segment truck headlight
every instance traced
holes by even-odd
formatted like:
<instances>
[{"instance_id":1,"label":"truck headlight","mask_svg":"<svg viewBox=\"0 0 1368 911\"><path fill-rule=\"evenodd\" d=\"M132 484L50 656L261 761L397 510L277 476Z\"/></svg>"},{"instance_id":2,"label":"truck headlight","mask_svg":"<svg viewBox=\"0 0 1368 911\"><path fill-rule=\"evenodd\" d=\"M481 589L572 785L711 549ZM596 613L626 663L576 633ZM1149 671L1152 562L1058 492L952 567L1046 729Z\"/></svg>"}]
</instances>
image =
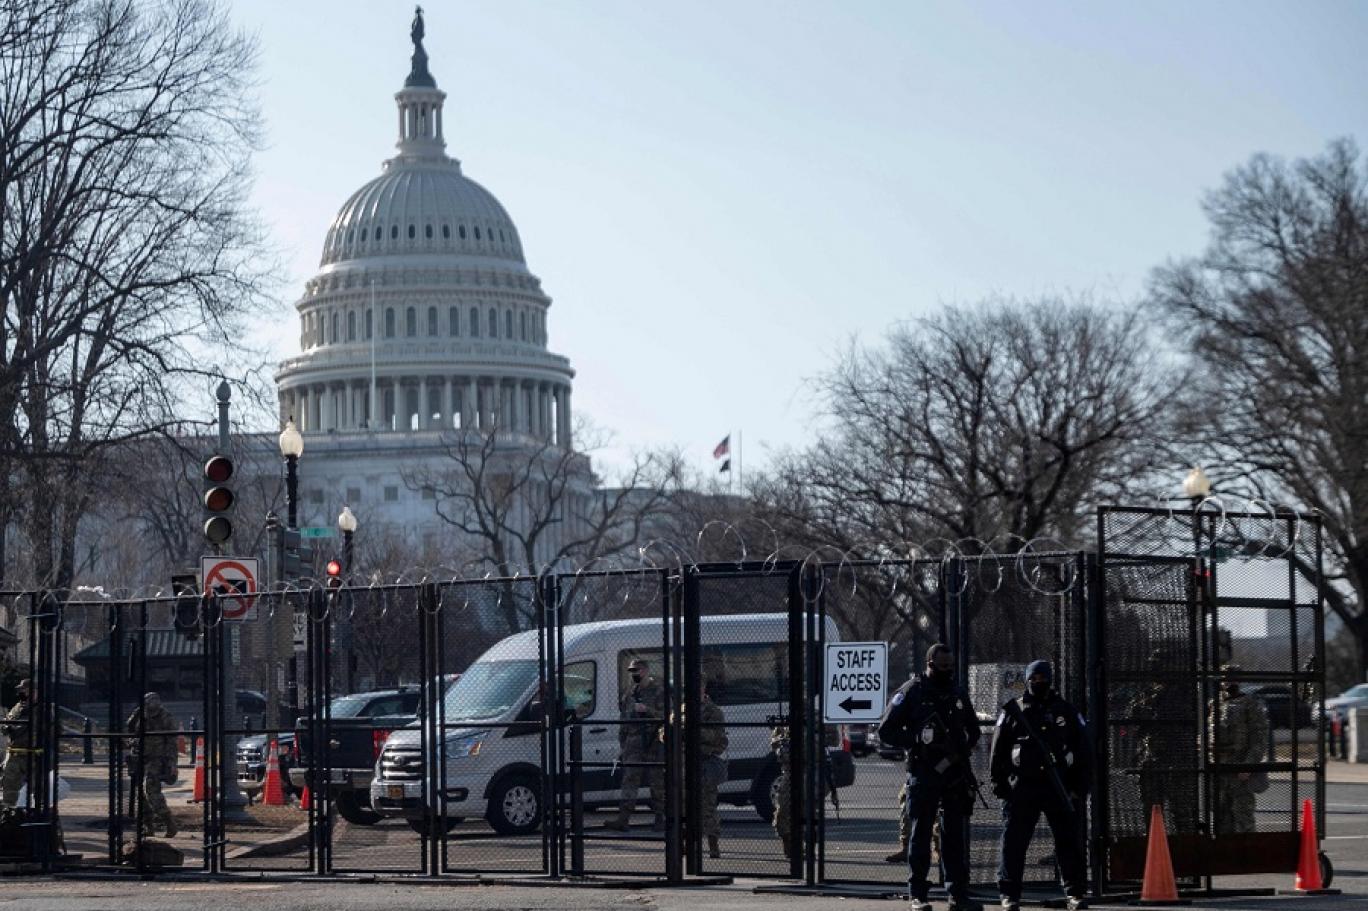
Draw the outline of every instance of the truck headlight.
<instances>
[{"instance_id":1,"label":"truck headlight","mask_svg":"<svg viewBox=\"0 0 1368 911\"><path fill-rule=\"evenodd\" d=\"M489 732L484 731L447 742L446 753L448 758L464 758L478 756L483 742Z\"/></svg>"}]
</instances>

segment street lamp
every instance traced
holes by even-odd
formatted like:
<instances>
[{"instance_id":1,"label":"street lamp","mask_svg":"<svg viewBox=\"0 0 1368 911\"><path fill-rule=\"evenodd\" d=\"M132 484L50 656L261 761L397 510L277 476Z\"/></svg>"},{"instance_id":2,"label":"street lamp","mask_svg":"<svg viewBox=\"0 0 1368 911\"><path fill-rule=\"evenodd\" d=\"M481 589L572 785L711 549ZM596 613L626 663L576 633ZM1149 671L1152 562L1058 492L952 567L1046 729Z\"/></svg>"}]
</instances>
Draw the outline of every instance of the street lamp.
<instances>
[{"instance_id":1,"label":"street lamp","mask_svg":"<svg viewBox=\"0 0 1368 911\"><path fill-rule=\"evenodd\" d=\"M344 505L337 519L337 524L343 535L343 562L344 572L350 575L353 571L353 535L359 524L357 518L348 505Z\"/></svg>"},{"instance_id":2,"label":"street lamp","mask_svg":"<svg viewBox=\"0 0 1368 911\"><path fill-rule=\"evenodd\" d=\"M297 464L304 448L302 436L296 427L291 415L279 437L279 447L286 464L287 500L287 528L294 529L298 527L297 488L298 481Z\"/></svg>"},{"instance_id":3,"label":"street lamp","mask_svg":"<svg viewBox=\"0 0 1368 911\"><path fill-rule=\"evenodd\" d=\"M1212 486L1209 478L1200 466L1194 466L1184 480L1183 485L1183 492L1186 497L1195 501L1199 501L1206 498L1210 493Z\"/></svg>"}]
</instances>

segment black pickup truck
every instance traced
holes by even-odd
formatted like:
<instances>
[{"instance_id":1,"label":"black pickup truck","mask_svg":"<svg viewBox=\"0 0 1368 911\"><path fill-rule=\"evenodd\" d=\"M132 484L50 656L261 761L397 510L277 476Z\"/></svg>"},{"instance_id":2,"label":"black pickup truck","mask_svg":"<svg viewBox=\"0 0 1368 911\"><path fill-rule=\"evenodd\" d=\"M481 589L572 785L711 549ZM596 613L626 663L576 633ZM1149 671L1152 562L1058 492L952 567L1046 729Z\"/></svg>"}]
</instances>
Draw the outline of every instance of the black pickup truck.
<instances>
[{"instance_id":1,"label":"black pickup truck","mask_svg":"<svg viewBox=\"0 0 1368 911\"><path fill-rule=\"evenodd\" d=\"M415 721L420 699L418 687L403 687L345 695L334 698L330 705L328 756L329 778L328 789L340 815L349 822L359 825L373 825L382 818L369 808L369 789L376 760L391 731ZM289 773L291 784L300 791L306 784L312 789L319 786L309 769L312 753L308 718L299 718L296 723L292 761Z\"/></svg>"}]
</instances>

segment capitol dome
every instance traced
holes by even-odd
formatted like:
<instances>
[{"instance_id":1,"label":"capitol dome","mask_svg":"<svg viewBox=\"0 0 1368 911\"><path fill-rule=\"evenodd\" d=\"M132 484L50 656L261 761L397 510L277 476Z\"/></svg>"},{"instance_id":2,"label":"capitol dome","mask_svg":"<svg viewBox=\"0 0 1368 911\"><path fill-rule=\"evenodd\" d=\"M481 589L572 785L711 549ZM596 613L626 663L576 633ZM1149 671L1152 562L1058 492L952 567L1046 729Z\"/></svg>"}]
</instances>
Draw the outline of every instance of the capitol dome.
<instances>
[{"instance_id":1,"label":"capitol dome","mask_svg":"<svg viewBox=\"0 0 1368 911\"><path fill-rule=\"evenodd\" d=\"M281 421L293 417L303 434L478 430L570 448L570 396L573 373L566 358L548 350L547 317L551 301L527 267L517 227L494 195L463 173L461 163L447 154L443 128L443 93L428 70L420 19L416 20L411 73L394 97L398 108L397 154L383 164L382 173L352 193L325 234L319 270L298 302L301 353L282 362L276 375Z\"/></svg>"}]
</instances>

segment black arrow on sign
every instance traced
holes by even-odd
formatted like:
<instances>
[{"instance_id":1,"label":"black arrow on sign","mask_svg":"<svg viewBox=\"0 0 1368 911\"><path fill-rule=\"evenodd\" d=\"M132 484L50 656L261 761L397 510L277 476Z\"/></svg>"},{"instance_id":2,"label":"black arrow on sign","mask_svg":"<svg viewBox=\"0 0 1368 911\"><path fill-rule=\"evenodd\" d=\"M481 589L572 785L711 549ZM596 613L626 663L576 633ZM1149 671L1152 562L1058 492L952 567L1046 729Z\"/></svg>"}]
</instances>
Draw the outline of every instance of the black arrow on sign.
<instances>
[{"instance_id":1,"label":"black arrow on sign","mask_svg":"<svg viewBox=\"0 0 1368 911\"><path fill-rule=\"evenodd\" d=\"M869 710L872 706L872 700L857 700L852 697L848 697L837 705L849 714L857 710Z\"/></svg>"}]
</instances>

